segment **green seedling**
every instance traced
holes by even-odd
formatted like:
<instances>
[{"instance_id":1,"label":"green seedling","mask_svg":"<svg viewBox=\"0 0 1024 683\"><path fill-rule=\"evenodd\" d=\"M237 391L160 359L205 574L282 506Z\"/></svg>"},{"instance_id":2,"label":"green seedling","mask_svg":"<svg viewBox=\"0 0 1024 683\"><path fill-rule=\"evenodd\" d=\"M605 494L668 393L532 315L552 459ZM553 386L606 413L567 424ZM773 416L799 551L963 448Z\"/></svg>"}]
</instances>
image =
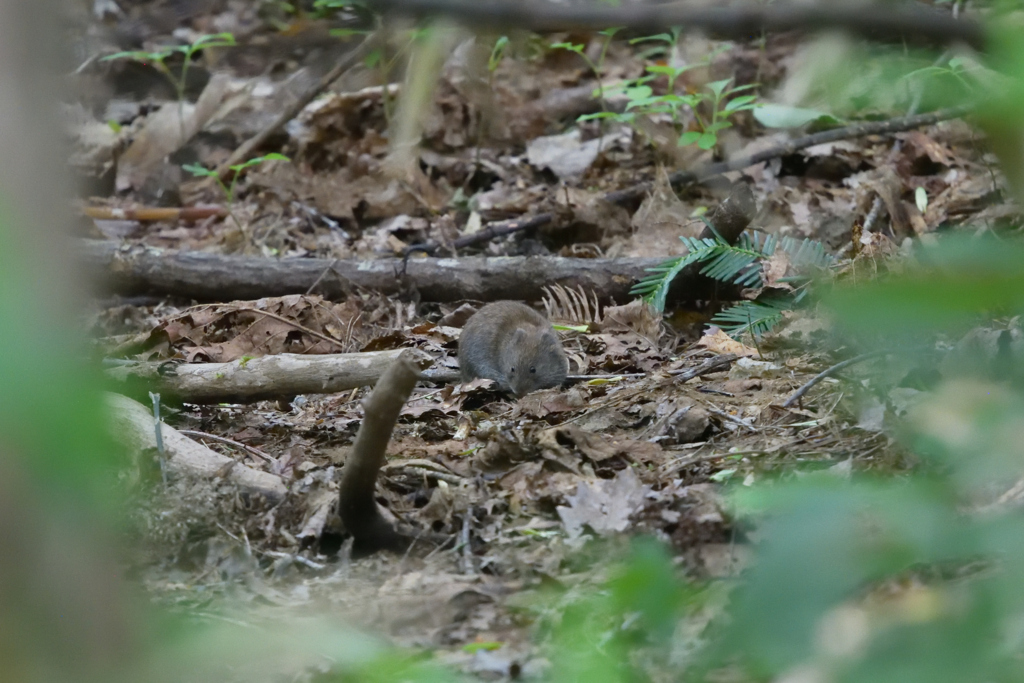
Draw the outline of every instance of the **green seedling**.
<instances>
[{"instance_id":1,"label":"green seedling","mask_svg":"<svg viewBox=\"0 0 1024 683\"><path fill-rule=\"evenodd\" d=\"M598 32L605 38L598 58L595 62L585 53L585 45L568 42L553 43L551 47L555 49L564 49L575 53L581 57L593 73L597 82L596 96L601 104L602 111L606 111L604 84L603 86L602 74L604 61L611 42L614 36L620 29L616 28L610 28Z\"/></svg>"},{"instance_id":2,"label":"green seedling","mask_svg":"<svg viewBox=\"0 0 1024 683\"><path fill-rule=\"evenodd\" d=\"M208 169L198 164L192 164L182 165L183 169L198 177L209 177L214 178L224 194L228 203L233 205L235 187L238 180L244 170L267 161L279 160L284 161L291 161L287 156L277 153L273 153L251 159L243 163L230 166L233 176L230 185L226 185L215 170Z\"/></svg>"},{"instance_id":3,"label":"green seedling","mask_svg":"<svg viewBox=\"0 0 1024 683\"><path fill-rule=\"evenodd\" d=\"M700 66L707 66L718 52L714 52L700 62L678 66L671 64L650 64L645 67L645 75L625 82L615 87L614 92L622 93L628 99L624 112L608 112L602 101L602 112L580 116L578 121L611 119L637 128L638 119L653 115L668 115L677 128L684 127L683 115L687 108L692 112L694 130L683 131L677 141L680 146L695 144L702 149L712 149L717 145L719 132L734 125L729 119L738 112L759 108L755 95L738 95L738 93L757 87L755 83L731 88L731 78L707 84L704 89L693 93L677 92L679 80L687 71ZM644 51L645 57L661 56L672 50L678 37L678 32L667 33L633 40L631 44L643 41L654 41L657 45ZM651 82L663 77L668 81L664 94L656 94Z\"/></svg>"},{"instance_id":4,"label":"green seedling","mask_svg":"<svg viewBox=\"0 0 1024 683\"><path fill-rule=\"evenodd\" d=\"M175 89L179 102L184 100L184 93L189 68L195 54L202 49L235 46L236 42L232 33L223 33L202 35L190 44L164 48L154 51L125 51L106 56L100 61L110 61L120 59L129 59L153 66L171 82ZM166 60L173 55L179 53L183 55L183 63L179 73L174 73L166 64Z\"/></svg>"},{"instance_id":5,"label":"green seedling","mask_svg":"<svg viewBox=\"0 0 1024 683\"><path fill-rule=\"evenodd\" d=\"M962 85L966 91L974 93L977 89L970 72L967 68L967 63L962 57L952 57L943 65L934 65L915 70L905 75L902 80L928 81L928 79L945 77L954 79Z\"/></svg>"},{"instance_id":6,"label":"green seedling","mask_svg":"<svg viewBox=\"0 0 1024 683\"><path fill-rule=\"evenodd\" d=\"M509 38L503 35L497 39L490 53L488 60L488 70L491 81L490 83L493 88L493 75L499 66L504 56L509 43Z\"/></svg>"},{"instance_id":7,"label":"green seedling","mask_svg":"<svg viewBox=\"0 0 1024 683\"><path fill-rule=\"evenodd\" d=\"M202 35L190 44L164 48L154 51L130 51L120 52L104 57L101 61L109 61L119 59L129 59L152 66L169 80L175 89L178 103L180 134L184 144L185 131L183 107L188 73L194 55L199 51L208 48L236 46L234 35L225 31L224 33ZM177 53L183 54L183 62L179 73L174 73L167 65L165 60Z\"/></svg>"},{"instance_id":8,"label":"green seedling","mask_svg":"<svg viewBox=\"0 0 1024 683\"><path fill-rule=\"evenodd\" d=\"M756 87L758 84L750 84L734 88L730 86L732 79L726 79L707 84L708 93L701 92L690 96L693 100L689 103L693 110L698 129L681 134L678 143L681 147L695 143L700 149L709 150L718 144L718 132L734 125L727 118L741 111L751 110L757 107L755 95L743 95L736 97L736 93ZM700 116L699 105L708 101L711 111L711 119L705 119Z\"/></svg>"}]
</instances>

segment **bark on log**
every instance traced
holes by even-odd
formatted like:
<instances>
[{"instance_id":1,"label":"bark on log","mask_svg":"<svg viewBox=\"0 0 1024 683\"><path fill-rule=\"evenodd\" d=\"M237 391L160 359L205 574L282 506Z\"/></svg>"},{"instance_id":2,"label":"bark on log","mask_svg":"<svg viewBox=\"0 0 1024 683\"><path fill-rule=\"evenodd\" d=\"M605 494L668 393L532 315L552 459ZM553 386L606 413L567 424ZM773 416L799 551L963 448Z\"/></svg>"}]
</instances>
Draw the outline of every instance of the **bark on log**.
<instances>
[{"instance_id":1,"label":"bark on log","mask_svg":"<svg viewBox=\"0 0 1024 683\"><path fill-rule=\"evenodd\" d=\"M243 489L262 495L270 502L280 501L288 490L279 476L248 467L214 451L183 435L165 424L161 424L161 434L167 459L166 464L170 471L209 478L226 471L226 477ZM156 442L153 416L149 408L125 396L108 392L106 401L111 413L110 429L114 438L126 446L135 457L141 456L144 451L156 448Z\"/></svg>"},{"instance_id":2,"label":"bark on log","mask_svg":"<svg viewBox=\"0 0 1024 683\"><path fill-rule=\"evenodd\" d=\"M225 363L170 364L153 362L119 366L107 370L107 375L132 386L142 383L150 390L186 403L209 404L229 402L246 403L261 400L291 397L300 394L333 393L376 384L383 373L402 353L403 349L349 354L302 355L294 354L280 354ZM429 354L415 349L404 349L424 367L432 362Z\"/></svg>"},{"instance_id":3,"label":"bark on log","mask_svg":"<svg viewBox=\"0 0 1024 683\"><path fill-rule=\"evenodd\" d=\"M123 248L113 242L87 241L82 255L108 292L129 296L150 294L179 296L204 301L246 300L300 293L312 290L330 299L341 299L358 286L393 296L416 289L422 301L448 302L466 299L488 301L503 299L538 301L543 295L542 286L555 284L594 292L604 301L626 302L632 298L629 291L633 284L648 273L644 270L660 264L665 258L584 259L540 256L483 258L479 257L409 259L404 276L401 259L356 260L292 259L228 256L198 252L182 252L138 246ZM684 302L708 297L713 290L705 278L680 276L669 295L669 302Z\"/></svg>"}]
</instances>

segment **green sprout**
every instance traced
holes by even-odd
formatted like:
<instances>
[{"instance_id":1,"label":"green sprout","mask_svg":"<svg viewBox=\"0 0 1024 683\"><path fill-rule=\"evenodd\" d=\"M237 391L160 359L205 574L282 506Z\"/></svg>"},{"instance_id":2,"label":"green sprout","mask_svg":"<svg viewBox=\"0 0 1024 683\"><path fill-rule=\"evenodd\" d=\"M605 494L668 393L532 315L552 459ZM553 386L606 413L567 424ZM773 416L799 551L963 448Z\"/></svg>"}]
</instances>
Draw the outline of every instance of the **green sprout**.
<instances>
[{"instance_id":1,"label":"green sprout","mask_svg":"<svg viewBox=\"0 0 1024 683\"><path fill-rule=\"evenodd\" d=\"M234 193L236 184L243 171L250 167L258 165L266 161L290 161L289 157L279 153L272 153L251 159L242 163L230 166L230 170L234 172L230 185L226 185L215 170L208 169L198 164L186 164L181 167L197 177L210 177L215 179L228 201L229 205L234 203Z\"/></svg>"},{"instance_id":2,"label":"green sprout","mask_svg":"<svg viewBox=\"0 0 1024 683\"><path fill-rule=\"evenodd\" d=\"M623 94L628 101L624 112L609 112L603 105L601 112L580 116L578 121L611 119L637 128L637 119L657 114L667 114L678 129L684 126L682 115L687 107L692 111L694 130L683 131L677 141L678 146L696 145L708 151L717 145L719 132L734 125L729 119L738 112L759 108L755 95L736 95L743 91L755 88L755 83L731 88L732 78L708 83L701 91L677 93L677 82L684 73L699 66L706 66L718 52L714 52L698 63L676 66L670 64L650 64L645 67L645 75L625 82L615 87L614 91ZM678 36L677 32L633 40L631 44L642 40L668 44L644 51L649 56L660 55L673 45ZM663 75L668 80L665 94L656 94L650 83ZM702 112L710 109L710 117Z\"/></svg>"},{"instance_id":3,"label":"green sprout","mask_svg":"<svg viewBox=\"0 0 1024 683\"><path fill-rule=\"evenodd\" d=\"M154 51L125 51L106 56L100 61L110 61L120 59L130 59L144 64L151 65L167 78L174 87L179 101L183 101L188 71L193 57L198 51L209 48L236 46L234 35L226 31L224 33L202 35L190 44L164 48ZM166 59L177 53L183 54L184 58L180 72L176 74L166 65Z\"/></svg>"},{"instance_id":4,"label":"green sprout","mask_svg":"<svg viewBox=\"0 0 1024 683\"><path fill-rule=\"evenodd\" d=\"M604 62L613 37L621 29L617 28L609 28L599 32L604 38L601 50L596 62L585 53L585 45L568 42L553 43L551 47L557 49L564 49L575 53L582 58L593 73L597 81L596 96L601 104L602 111L606 111L605 92L602 76Z\"/></svg>"},{"instance_id":5,"label":"green sprout","mask_svg":"<svg viewBox=\"0 0 1024 683\"><path fill-rule=\"evenodd\" d=\"M109 61L119 59L129 59L152 66L169 80L175 89L178 103L180 132L183 143L185 134L183 107L188 71L195 53L206 48L226 47L236 45L234 35L225 31L224 33L202 35L190 44L164 48L154 51L125 51L106 56L100 61ZM176 74L167 66L166 60L177 52L184 56L181 70Z\"/></svg>"}]
</instances>

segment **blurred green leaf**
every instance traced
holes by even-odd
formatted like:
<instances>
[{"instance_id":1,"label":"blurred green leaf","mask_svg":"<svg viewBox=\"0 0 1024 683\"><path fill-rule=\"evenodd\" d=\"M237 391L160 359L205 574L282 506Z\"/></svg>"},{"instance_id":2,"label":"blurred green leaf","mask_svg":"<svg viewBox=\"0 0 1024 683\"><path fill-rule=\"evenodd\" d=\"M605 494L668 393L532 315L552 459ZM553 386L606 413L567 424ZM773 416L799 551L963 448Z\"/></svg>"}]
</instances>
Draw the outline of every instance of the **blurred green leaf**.
<instances>
[{"instance_id":1,"label":"blurred green leaf","mask_svg":"<svg viewBox=\"0 0 1024 683\"><path fill-rule=\"evenodd\" d=\"M835 311L841 323L853 333L891 334L896 330L910 334L915 334L963 329L979 321L981 315L1016 314L1024 311L1024 243L988 237L978 239L957 236L939 240L936 245L918 248L915 261L907 262L907 272L898 277L894 275L862 283L843 283L824 295L823 302Z\"/></svg>"},{"instance_id":2,"label":"blurred green leaf","mask_svg":"<svg viewBox=\"0 0 1024 683\"><path fill-rule=\"evenodd\" d=\"M813 122L831 125L841 125L841 121L827 113L818 110L801 108L768 103L764 103L754 111L753 117L764 126L770 128L797 128Z\"/></svg>"}]
</instances>

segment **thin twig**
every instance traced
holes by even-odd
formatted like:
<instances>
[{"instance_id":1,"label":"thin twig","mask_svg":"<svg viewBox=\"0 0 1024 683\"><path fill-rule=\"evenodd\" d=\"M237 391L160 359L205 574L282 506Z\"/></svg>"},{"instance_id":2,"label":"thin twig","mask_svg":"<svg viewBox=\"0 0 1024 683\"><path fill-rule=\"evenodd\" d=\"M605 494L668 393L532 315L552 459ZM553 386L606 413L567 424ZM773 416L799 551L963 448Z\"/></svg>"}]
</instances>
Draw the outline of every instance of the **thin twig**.
<instances>
[{"instance_id":1,"label":"thin twig","mask_svg":"<svg viewBox=\"0 0 1024 683\"><path fill-rule=\"evenodd\" d=\"M798 137L776 146L751 155L726 161L707 164L690 171L682 171L671 174L669 178L671 185L677 188L729 172L741 170L759 163L791 154L816 145L870 135L888 135L937 123L944 120L962 117L972 111L972 106L964 105L918 115L897 117L883 121L854 123L847 126ZM626 203L640 199L653 189L652 183L643 183L627 189L605 195L604 199L613 203Z\"/></svg>"},{"instance_id":2,"label":"thin twig","mask_svg":"<svg viewBox=\"0 0 1024 683\"><path fill-rule=\"evenodd\" d=\"M728 457L735 455L736 453L726 452L701 455L699 453L667 463L663 468L661 476L667 476L682 469L690 465Z\"/></svg>"},{"instance_id":3,"label":"thin twig","mask_svg":"<svg viewBox=\"0 0 1024 683\"><path fill-rule=\"evenodd\" d=\"M894 352L889 350L883 351L875 351L864 353L836 364L828 368L812 378L801 387L783 403L783 408L788 408L801 399L811 388L824 379L838 371L855 364L872 358L889 354Z\"/></svg>"},{"instance_id":4,"label":"thin twig","mask_svg":"<svg viewBox=\"0 0 1024 683\"><path fill-rule=\"evenodd\" d=\"M713 414L720 416L728 421L752 431L758 431L758 429L751 423L728 413L711 405L707 405L706 409Z\"/></svg>"},{"instance_id":5,"label":"thin twig","mask_svg":"<svg viewBox=\"0 0 1024 683\"><path fill-rule=\"evenodd\" d=\"M142 206L125 208L102 206L97 207L87 206L80 209L85 216L98 220L127 220L144 222L151 221L182 221L191 222L213 217L222 217L228 214L224 206L159 207Z\"/></svg>"},{"instance_id":6,"label":"thin twig","mask_svg":"<svg viewBox=\"0 0 1024 683\"><path fill-rule=\"evenodd\" d=\"M261 553L266 556L282 559L287 559L295 563L303 564L311 569L318 570L323 570L327 565L319 563L297 554L291 554L278 551L265 550Z\"/></svg>"},{"instance_id":7,"label":"thin twig","mask_svg":"<svg viewBox=\"0 0 1024 683\"><path fill-rule=\"evenodd\" d=\"M247 445L224 437L200 431L194 430L178 429L179 433L193 437L209 439L240 448L251 454L256 456L271 464L277 461L274 458L256 448Z\"/></svg>"},{"instance_id":8,"label":"thin twig","mask_svg":"<svg viewBox=\"0 0 1024 683\"><path fill-rule=\"evenodd\" d=\"M463 518L463 522L460 537L462 574L475 574L473 562L472 548L470 538L470 515L466 514Z\"/></svg>"},{"instance_id":9,"label":"thin twig","mask_svg":"<svg viewBox=\"0 0 1024 683\"><path fill-rule=\"evenodd\" d=\"M587 382L595 380L609 380L634 379L646 377L648 373L618 373L616 374L603 374L581 375L567 375L566 381L571 383L582 382Z\"/></svg>"},{"instance_id":10,"label":"thin twig","mask_svg":"<svg viewBox=\"0 0 1024 683\"><path fill-rule=\"evenodd\" d=\"M152 402L154 419L155 445L157 449L163 485L166 489L167 483L167 469L165 449L162 437L161 404L161 398L159 393L149 392L149 396Z\"/></svg>"},{"instance_id":11,"label":"thin twig","mask_svg":"<svg viewBox=\"0 0 1024 683\"><path fill-rule=\"evenodd\" d=\"M672 370L668 374L676 377L678 382L685 382L700 376L723 370L737 360L738 356L731 354L724 354L708 360L696 367L683 370Z\"/></svg>"},{"instance_id":12,"label":"thin twig","mask_svg":"<svg viewBox=\"0 0 1024 683\"><path fill-rule=\"evenodd\" d=\"M230 157L216 169L217 177L223 180L231 173L231 167L249 159L253 153L275 133L293 119L314 99L347 71L360 62L376 43L375 37L366 38L357 46L347 54L326 74L313 86L301 95L268 125L258 133L240 145Z\"/></svg>"},{"instance_id":13,"label":"thin twig","mask_svg":"<svg viewBox=\"0 0 1024 683\"><path fill-rule=\"evenodd\" d=\"M321 273L306 291L305 295L309 296L324 278L334 267L338 260L335 257L325 269Z\"/></svg>"},{"instance_id":14,"label":"thin twig","mask_svg":"<svg viewBox=\"0 0 1024 683\"><path fill-rule=\"evenodd\" d=\"M386 470L388 476L403 473L426 478L433 478L454 485L460 485L466 481L465 478L455 474L450 474L423 467L400 465L389 466Z\"/></svg>"}]
</instances>

